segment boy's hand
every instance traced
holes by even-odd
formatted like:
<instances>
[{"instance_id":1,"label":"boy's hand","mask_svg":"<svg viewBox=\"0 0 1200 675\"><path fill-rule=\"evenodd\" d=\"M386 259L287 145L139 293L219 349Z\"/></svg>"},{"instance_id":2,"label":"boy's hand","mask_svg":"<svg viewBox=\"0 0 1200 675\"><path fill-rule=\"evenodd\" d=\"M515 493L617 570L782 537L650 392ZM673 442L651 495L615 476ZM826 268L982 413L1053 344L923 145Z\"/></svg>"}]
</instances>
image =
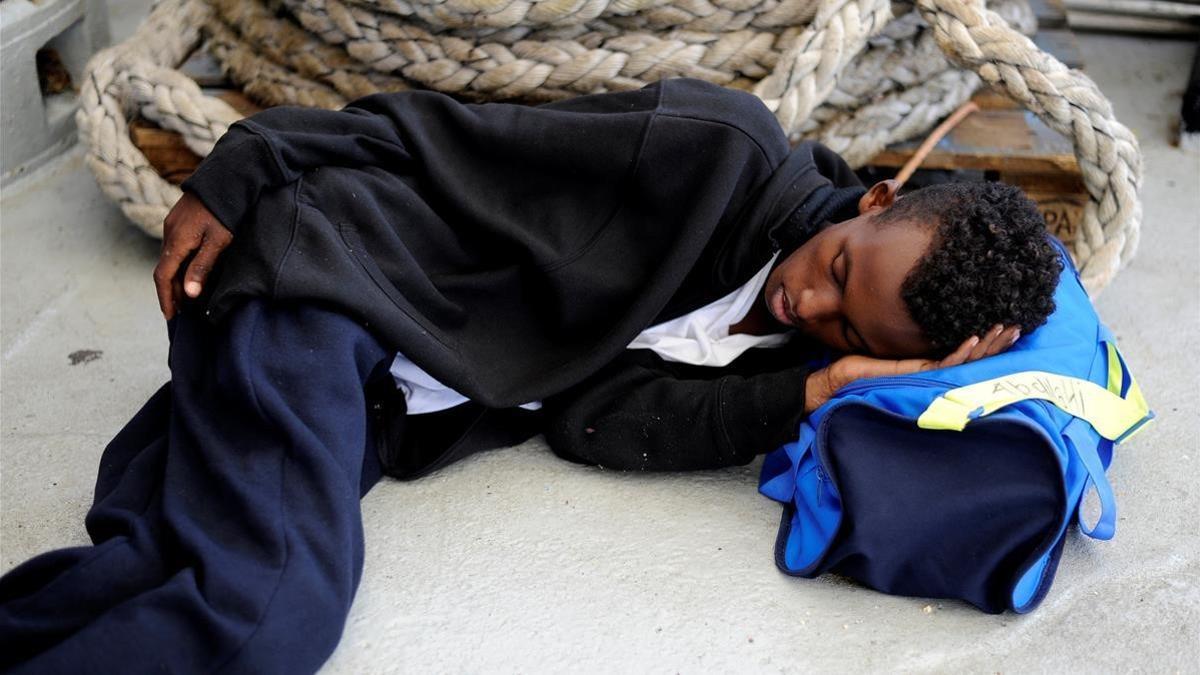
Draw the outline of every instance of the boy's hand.
<instances>
[{"instance_id":1,"label":"boy's hand","mask_svg":"<svg viewBox=\"0 0 1200 675\"><path fill-rule=\"evenodd\" d=\"M159 261L153 274L161 311L168 321L175 315L185 295L193 299L200 295L205 280L213 267L220 252L230 244L233 236L193 193L185 192L164 219L162 247ZM191 258L184 273L184 263Z\"/></svg>"},{"instance_id":2,"label":"boy's hand","mask_svg":"<svg viewBox=\"0 0 1200 675\"><path fill-rule=\"evenodd\" d=\"M1003 352L1019 339L1020 331L1018 326L1007 327L996 325L982 337L974 336L963 342L954 352L939 360L917 358L896 360L880 359L858 355L848 355L809 375L806 384L805 412L810 413L831 398L837 390L857 380L875 377L904 375L958 365Z\"/></svg>"}]
</instances>

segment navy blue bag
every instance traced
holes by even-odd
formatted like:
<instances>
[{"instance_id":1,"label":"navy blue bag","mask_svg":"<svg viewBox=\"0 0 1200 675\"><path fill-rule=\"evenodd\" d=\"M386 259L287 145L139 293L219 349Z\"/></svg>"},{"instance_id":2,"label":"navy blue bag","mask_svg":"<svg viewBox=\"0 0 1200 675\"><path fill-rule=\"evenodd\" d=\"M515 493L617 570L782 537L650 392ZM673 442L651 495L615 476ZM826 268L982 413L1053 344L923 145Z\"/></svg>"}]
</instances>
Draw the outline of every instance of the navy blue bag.
<instances>
[{"instance_id":1,"label":"navy blue bag","mask_svg":"<svg viewBox=\"0 0 1200 675\"><path fill-rule=\"evenodd\" d=\"M827 571L844 575L883 592L912 596L962 599L987 612L1028 612L1038 605L1051 585L1070 521L1078 518L1082 532L1100 540L1114 535L1117 508L1106 475L1115 443L1125 440L1154 417L1117 349L1113 335L1099 320L1064 249L1056 243L1065 264L1055 296L1056 310L1045 325L1025 336L1003 354L959 366L907 376L862 380L842 389L801 424L799 438L766 456L760 479L759 492L784 504L776 548L776 565L787 574L812 578ZM1093 525L1086 525L1079 507L1088 488L1096 491L1101 512Z\"/></svg>"}]
</instances>

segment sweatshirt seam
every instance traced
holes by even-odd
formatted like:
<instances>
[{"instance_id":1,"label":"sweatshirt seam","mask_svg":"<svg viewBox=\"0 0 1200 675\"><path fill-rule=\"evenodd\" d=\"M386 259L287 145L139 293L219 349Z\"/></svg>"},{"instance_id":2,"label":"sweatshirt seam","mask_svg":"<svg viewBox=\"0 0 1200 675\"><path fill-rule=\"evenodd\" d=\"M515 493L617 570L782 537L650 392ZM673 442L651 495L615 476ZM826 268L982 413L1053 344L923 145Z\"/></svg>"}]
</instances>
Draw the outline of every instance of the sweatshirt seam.
<instances>
[{"instance_id":1,"label":"sweatshirt seam","mask_svg":"<svg viewBox=\"0 0 1200 675\"><path fill-rule=\"evenodd\" d=\"M299 177L295 182L293 190L293 214L290 233L287 244L273 272L273 278L271 284L271 299L279 298L279 288L282 282L283 270L295 245L299 225L300 209L302 202L300 193L303 182L303 177Z\"/></svg>"},{"instance_id":2,"label":"sweatshirt seam","mask_svg":"<svg viewBox=\"0 0 1200 675\"><path fill-rule=\"evenodd\" d=\"M738 132L744 137L752 142L754 146L759 152L765 162L769 165L771 164L769 156L757 138L756 138L740 126L724 120L696 116L669 112L662 112L661 115L678 119L709 123L727 127Z\"/></svg>"},{"instance_id":3,"label":"sweatshirt seam","mask_svg":"<svg viewBox=\"0 0 1200 675\"><path fill-rule=\"evenodd\" d=\"M727 422L725 418L725 389L730 376L723 376L719 381L716 396L716 401L718 417L718 425L723 439L727 448L728 456L733 458L736 454L736 448L731 438Z\"/></svg>"},{"instance_id":4,"label":"sweatshirt seam","mask_svg":"<svg viewBox=\"0 0 1200 675\"><path fill-rule=\"evenodd\" d=\"M276 169L278 181L283 181L285 177L284 164L275 145L271 141L266 134L264 129L260 127L250 119L242 119L241 123L245 129L251 133L265 145Z\"/></svg>"},{"instance_id":5,"label":"sweatshirt seam","mask_svg":"<svg viewBox=\"0 0 1200 675\"><path fill-rule=\"evenodd\" d=\"M576 261L590 251L608 229L626 204L625 199L620 199L601 225L573 252L569 254L564 258L540 268L543 272L552 273ZM629 193L629 185L639 169L644 151L654 123L660 115L661 99L662 95L660 90L656 109L651 113L642 130L635 155L629 167L622 178L622 189L620 194L625 195Z\"/></svg>"}]
</instances>

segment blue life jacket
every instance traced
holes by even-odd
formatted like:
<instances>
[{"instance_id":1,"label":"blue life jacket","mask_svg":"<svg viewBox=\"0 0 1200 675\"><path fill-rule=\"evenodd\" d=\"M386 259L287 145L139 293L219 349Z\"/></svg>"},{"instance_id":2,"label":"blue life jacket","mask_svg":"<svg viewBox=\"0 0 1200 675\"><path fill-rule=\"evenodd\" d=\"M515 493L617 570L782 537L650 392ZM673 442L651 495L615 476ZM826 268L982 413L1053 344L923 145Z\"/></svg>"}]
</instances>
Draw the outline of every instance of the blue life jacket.
<instances>
[{"instance_id":1,"label":"blue life jacket","mask_svg":"<svg viewBox=\"0 0 1200 675\"><path fill-rule=\"evenodd\" d=\"M1116 347L1112 333L1099 321L1066 251L1055 241L1065 266L1055 293L1056 309L1045 325L1023 337L1005 353L963 365L905 376L865 379L845 387L801 423L799 438L766 456L760 478L760 493L784 504L775 553L777 567L789 574L811 578L830 570L887 593L934 598L961 598L987 612L1028 612L1038 605L1051 585L1068 528L1077 513L1082 532L1099 540L1113 537L1116 514L1113 493L1105 475L1114 447L1154 417ZM1094 525L1088 526L1079 507L1088 487L1095 489L1101 511Z\"/></svg>"}]
</instances>

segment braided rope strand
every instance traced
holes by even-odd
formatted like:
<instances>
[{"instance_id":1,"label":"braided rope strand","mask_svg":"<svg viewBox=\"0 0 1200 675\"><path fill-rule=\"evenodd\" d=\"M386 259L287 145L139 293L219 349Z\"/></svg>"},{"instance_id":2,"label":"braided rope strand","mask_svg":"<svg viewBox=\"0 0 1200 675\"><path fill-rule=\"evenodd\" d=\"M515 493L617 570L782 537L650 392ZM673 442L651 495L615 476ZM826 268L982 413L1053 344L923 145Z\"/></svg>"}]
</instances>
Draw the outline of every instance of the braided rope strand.
<instances>
[{"instance_id":1,"label":"braided rope strand","mask_svg":"<svg viewBox=\"0 0 1200 675\"><path fill-rule=\"evenodd\" d=\"M1032 14L1021 0L998 0L990 10L979 0L916 0L917 5L883 0L506 0L162 0L130 40L97 54L89 63L77 118L89 165L103 189L143 230L158 237L163 219L180 190L159 177L129 138L128 121L138 114L179 133L192 151L204 156L239 114L220 100L208 96L174 69L203 38L229 76L262 102L337 108L362 95L424 86L470 100L510 99L531 102L640 87L664 77L691 76L756 93L775 114L791 139L817 138L859 165L891 143L919 135L969 97L982 81L1001 89L1073 139L1090 200L1073 251L1088 289L1096 293L1136 251L1141 214L1137 193L1142 170L1137 142L1090 80L1039 51L1021 32L1032 31Z\"/></svg>"},{"instance_id":2,"label":"braided rope strand","mask_svg":"<svg viewBox=\"0 0 1200 675\"><path fill-rule=\"evenodd\" d=\"M159 122L183 133L190 147L205 152L222 131L221 125L231 123L240 116L218 100L199 102L200 93L194 82L183 76L171 77L160 64L177 65L200 41L200 28L212 12L206 5L195 0L163 0L126 42L98 52L87 63L76 120L81 141L88 151L85 160L105 194L120 206L127 217L153 236L161 236L162 220L180 195L179 189L161 178L129 138L127 111L137 111L139 98L149 115L157 115Z\"/></svg>"}]
</instances>

